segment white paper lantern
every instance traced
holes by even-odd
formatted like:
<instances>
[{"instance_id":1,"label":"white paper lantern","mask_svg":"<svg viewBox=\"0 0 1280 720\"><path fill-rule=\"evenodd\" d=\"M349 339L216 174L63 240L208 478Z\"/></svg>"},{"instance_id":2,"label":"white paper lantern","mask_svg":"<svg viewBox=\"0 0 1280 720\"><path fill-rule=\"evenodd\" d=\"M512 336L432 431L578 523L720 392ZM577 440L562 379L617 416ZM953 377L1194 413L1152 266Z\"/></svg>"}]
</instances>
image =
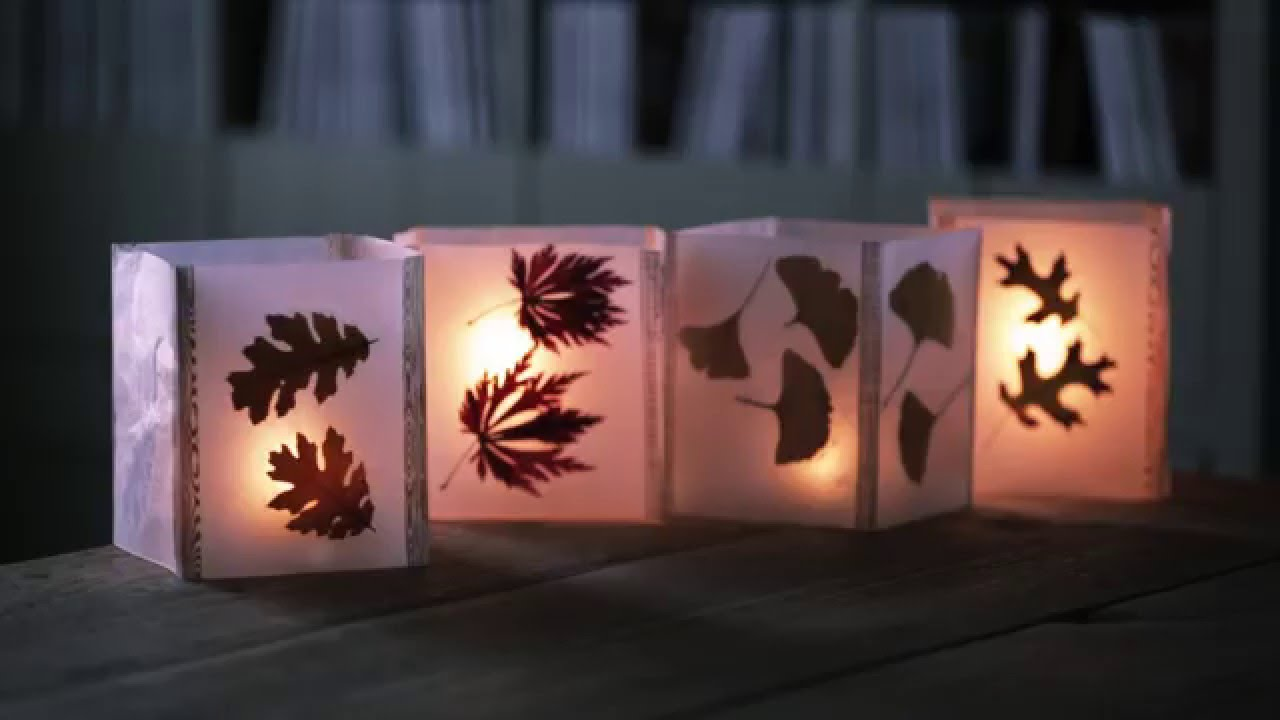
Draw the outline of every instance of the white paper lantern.
<instances>
[{"instance_id":1,"label":"white paper lantern","mask_svg":"<svg viewBox=\"0 0 1280 720\"><path fill-rule=\"evenodd\" d=\"M976 492L981 494L1071 496L1127 500L1162 497L1170 491L1167 446L1170 215L1165 207L1133 203L1067 203L1009 199L983 200L934 200L930 212L933 225L942 228L981 228L983 234L977 384Z\"/></svg>"},{"instance_id":2,"label":"white paper lantern","mask_svg":"<svg viewBox=\"0 0 1280 720\"><path fill-rule=\"evenodd\" d=\"M425 275L429 507L431 519L599 522L654 522L662 517L662 309L664 234L655 228L619 227L416 229L397 235L397 243L422 253Z\"/></svg>"},{"instance_id":3,"label":"white paper lantern","mask_svg":"<svg viewBox=\"0 0 1280 720\"><path fill-rule=\"evenodd\" d=\"M349 235L114 246L112 260L114 484L114 541L120 547L193 579L420 565L426 561L426 523L424 507L421 258L384 241Z\"/></svg>"},{"instance_id":4,"label":"white paper lantern","mask_svg":"<svg viewBox=\"0 0 1280 720\"><path fill-rule=\"evenodd\" d=\"M674 244L672 361L674 365L672 448L674 508L677 512L762 521L876 529L966 507L970 500L973 346L979 237L977 231L938 232L921 227L764 219L679 231Z\"/></svg>"}]
</instances>

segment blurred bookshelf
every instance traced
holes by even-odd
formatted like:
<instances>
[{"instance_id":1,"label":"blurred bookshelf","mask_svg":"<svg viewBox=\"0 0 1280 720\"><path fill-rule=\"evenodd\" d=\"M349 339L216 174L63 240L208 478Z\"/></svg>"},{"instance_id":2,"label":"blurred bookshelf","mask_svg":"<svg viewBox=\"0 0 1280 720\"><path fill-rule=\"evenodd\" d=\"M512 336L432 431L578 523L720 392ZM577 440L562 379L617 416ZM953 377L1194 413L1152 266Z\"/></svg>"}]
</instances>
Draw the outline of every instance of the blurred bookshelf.
<instances>
[{"instance_id":1,"label":"blurred bookshelf","mask_svg":"<svg viewBox=\"0 0 1280 720\"><path fill-rule=\"evenodd\" d=\"M1250 148L1266 134L1252 56L1265 51L1263 0L973 2L584 0L127 0L31 0L4 3L7 27L23 29L7 47L0 129L20 229L39 260L86 256L72 283L41 285L34 293L56 320L30 328L103 354L109 337L107 247L112 242L352 231L384 235L412 224L648 223L674 226L770 214L888 222L922 222L930 196L1004 194L1169 202L1175 216L1172 452L1179 467L1250 468L1255 448L1235 439L1253 432L1249 398L1214 387L1249 342L1216 335L1258 292L1232 273L1257 266L1264 201L1252 185ZM165 21L182 30L137 51ZM1225 256L1216 249L1227 236L1235 243Z\"/></svg>"}]
</instances>

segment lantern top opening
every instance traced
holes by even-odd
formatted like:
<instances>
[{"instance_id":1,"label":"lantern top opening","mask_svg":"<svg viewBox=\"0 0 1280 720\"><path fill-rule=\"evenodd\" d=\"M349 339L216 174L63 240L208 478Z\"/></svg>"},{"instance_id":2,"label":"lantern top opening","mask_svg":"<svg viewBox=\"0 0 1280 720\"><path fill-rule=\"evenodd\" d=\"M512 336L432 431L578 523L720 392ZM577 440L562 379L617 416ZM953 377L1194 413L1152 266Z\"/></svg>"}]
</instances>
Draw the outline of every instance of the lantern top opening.
<instances>
[{"instance_id":1,"label":"lantern top opening","mask_svg":"<svg viewBox=\"0 0 1280 720\"><path fill-rule=\"evenodd\" d=\"M995 218L1032 221L1043 220L1106 224L1137 225L1161 228L1169 226L1170 212L1167 206L1151 202L1118 200L1110 201L1073 201L1047 200L1025 197L998 197L981 199L937 197L929 201L930 217L960 216L974 218Z\"/></svg>"},{"instance_id":2,"label":"lantern top opening","mask_svg":"<svg viewBox=\"0 0 1280 720\"><path fill-rule=\"evenodd\" d=\"M373 237L342 234L332 234L321 236L307 236L143 243L113 246L113 254L143 252L152 255L173 266L260 265L291 265L376 260L406 259L413 256L412 251Z\"/></svg>"},{"instance_id":3,"label":"lantern top opening","mask_svg":"<svg viewBox=\"0 0 1280 720\"><path fill-rule=\"evenodd\" d=\"M807 239L875 243L924 239L939 236L939 231L919 224L901 223L863 223L847 220L794 219L771 216L746 219L682 229L679 235L708 237L725 236L752 237L782 237L794 239Z\"/></svg>"},{"instance_id":4,"label":"lantern top opening","mask_svg":"<svg viewBox=\"0 0 1280 720\"><path fill-rule=\"evenodd\" d=\"M395 241L399 245L412 248L428 245L439 246L487 246L540 245L549 243L633 247L649 250L663 250L665 246L665 232L657 226L493 226L489 227L415 227L396 234Z\"/></svg>"}]
</instances>

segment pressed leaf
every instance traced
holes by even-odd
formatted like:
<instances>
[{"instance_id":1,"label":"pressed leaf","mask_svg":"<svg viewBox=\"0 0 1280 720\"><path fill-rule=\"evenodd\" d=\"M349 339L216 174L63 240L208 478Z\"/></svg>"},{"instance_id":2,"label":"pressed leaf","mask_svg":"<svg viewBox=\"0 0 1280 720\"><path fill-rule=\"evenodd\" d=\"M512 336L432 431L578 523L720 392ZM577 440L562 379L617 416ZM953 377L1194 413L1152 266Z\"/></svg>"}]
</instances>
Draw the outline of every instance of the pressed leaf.
<instances>
[{"instance_id":1,"label":"pressed leaf","mask_svg":"<svg viewBox=\"0 0 1280 720\"><path fill-rule=\"evenodd\" d=\"M796 308L796 313L791 323L803 324L813 334L827 362L838 369L853 350L858 330L858 301L852 290L841 286L840 274L823 267L817 258L810 256L788 256L779 259L775 265L778 275L790 293Z\"/></svg>"},{"instance_id":2,"label":"pressed leaf","mask_svg":"<svg viewBox=\"0 0 1280 720\"><path fill-rule=\"evenodd\" d=\"M737 401L750 406L771 410L778 417L779 437L775 452L775 463L781 465L809 459L828 443L830 432L831 399L821 373L794 351L786 350L783 355L782 386L778 401L772 405L741 397Z\"/></svg>"},{"instance_id":3,"label":"pressed leaf","mask_svg":"<svg viewBox=\"0 0 1280 720\"><path fill-rule=\"evenodd\" d=\"M301 433L297 434L297 456L286 446L268 456L272 469L268 474L272 480L293 485L274 497L268 504L270 508L287 511L294 516L286 525L288 529L304 534L315 532L317 536L339 539L373 529L372 523L374 511L364 465L360 463L348 477L354 459L353 454L344 450L345 438L329 427L322 445L323 468L317 456L317 447Z\"/></svg>"},{"instance_id":4,"label":"pressed leaf","mask_svg":"<svg viewBox=\"0 0 1280 720\"><path fill-rule=\"evenodd\" d=\"M738 308L724 320L710 326L684 326L678 333L678 339L689 353L690 362L695 371L705 370L709 379L744 379L750 377L750 367L740 340L740 323L741 315L756 293L767 271L768 264L759 273Z\"/></svg>"},{"instance_id":5,"label":"pressed leaf","mask_svg":"<svg viewBox=\"0 0 1280 720\"><path fill-rule=\"evenodd\" d=\"M889 294L890 308L907 326L912 335L913 343L900 373L884 398L884 406L888 407L892 398L905 379L923 342L931 340L947 348L952 347L955 323L953 294L947 276L926 262L921 262L907 271Z\"/></svg>"},{"instance_id":6,"label":"pressed leaf","mask_svg":"<svg viewBox=\"0 0 1280 720\"><path fill-rule=\"evenodd\" d=\"M346 325L341 328L334 316L312 312L310 325L302 313L291 315L268 315L266 319L273 342L259 335L242 351L252 366L249 370L231 372L227 378L232 387L232 403L235 410L248 409L251 422L256 425L266 419L274 396L277 416L283 417L296 405L296 393L308 386L311 376L315 376L314 394L317 402L322 403L336 393L339 369L351 378L357 364L367 359L373 343L354 325Z\"/></svg>"},{"instance_id":7,"label":"pressed leaf","mask_svg":"<svg viewBox=\"0 0 1280 720\"><path fill-rule=\"evenodd\" d=\"M947 348L951 348L954 331L954 301L948 278L927 262L922 262L908 270L889 294L890 309L909 327L915 345L919 345L925 340L931 340Z\"/></svg>"},{"instance_id":8,"label":"pressed leaf","mask_svg":"<svg viewBox=\"0 0 1280 720\"><path fill-rule=\"evenodd\" d=\"M900 414L898 438L901 461L909 479L916 483L921 483L925 473L930 441L936 417L913 392L907 391L904 395Z\"/></svg>"},{"instance_id":9,"label":"pressed leaf","mask_svg":"<svg viewBox=\"0 0 1280 720\"><path fill-rule=\"evenodd\" d=\"M603 333L623 324L624 309L612 302L611 293L630 283L605 266L612 258L570 253L559 257L553 245L547 245L527 260L516 251L512 250L511 283L520 292L519 322L529 333L536 344L558 354L560 346L580 346L591 343L608 345Z\"/></svg>"},{"instance_id":10,"label":"pressed leaf","mask_svg":"<svg viewBox=\"0 0 1280 720\"><path fill-rule=\"evenodd\" d=\"M1115 367L1115 362L1104 354L1096 362L1088 363L1082 360L1082 342L1076 341L1069 349L1063 365L1055 374L1042 378L1037 371L1035 351L1029 349L1026 354L1019 362L1019 369L1021 389L1017 395L1012 395L1003 382L999 389L1001 399L1016 415L1021 423L1028 427L1037 427L1040 422L1027 411L1033 406L1037 406L1049 417L1067 429L1076 424L1084 424L1078 411L1062 404L1061 392L1070 385L1079 385L1088 389L1096 396L1111 392L1111 387L1100 377L1103 370Z\"/></svg>"},{"instance_id":11,"label":"pressed leaf","mask_svg":"<svg viewBox=\"0 0 1280 720\"><path fill-rule=\"evenodd\" d=\"M569 387L586 373L548 374L529 375L533 353L531 349L516 365L499 376L485 374L473 388L467 390L459 412L464 431L476 437L475 447L469 457L481 479L490 474L505 485L539 496L536 483L545 483L565 473L590 470L590 466L565 454L566 446L577 441L586 430L601 421L602 417L563 407L562 400ZM451 477L441 486L447 487Z\"/></svg>"},{"instance_id":12,"label":"pressed leaf","mask_svg":"<svg viewBox=\"0 0 1280 720\"><path fill-rule=\"evenodd\" d=\"M1006 287L1021 286L1026 288L1036 295L1040 302L1040 306L1026 317L1027 322L1040 323L1052 315L1058 315L1063 325L1077 317L1080 294L1076 293L1069 300L1062 295L1063 284L1070 276L1067 266L1065 255L1059 254L1049 274L1042 277L1035 272L1029 254L1020 243L1016 248L1016 256L1013 261L1003 256L997 256L996 260L1007 272L1006 277L1001 280L1001 285Z\"/></svg>"}]
</instances>

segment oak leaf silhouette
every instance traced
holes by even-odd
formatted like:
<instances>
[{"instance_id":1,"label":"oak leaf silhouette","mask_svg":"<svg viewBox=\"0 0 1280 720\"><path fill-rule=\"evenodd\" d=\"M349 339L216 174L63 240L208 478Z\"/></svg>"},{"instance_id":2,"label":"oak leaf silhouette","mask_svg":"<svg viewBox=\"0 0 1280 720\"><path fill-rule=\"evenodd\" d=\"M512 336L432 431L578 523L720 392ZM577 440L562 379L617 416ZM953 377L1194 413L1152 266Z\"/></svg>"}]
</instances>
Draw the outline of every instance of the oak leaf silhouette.
<instances>
[{"instance_id":1,"label":"oak leaf silhouette","mask_svg":"<svg viewBox=\"0 0 1280 720\"><path fill-rule=\"evenodd\" d=\"M1004 256L997 256L996 260L1007 271L1007 275L1000 282L1004 287L1022 286L1034 293L1040 301L1040 306L1024 318L1027 322L1040 323L1056 313L1064 326L1078 315L1080 293L1075 293L1069 300L1062 295L1062 286L1070 276L1064 254L1059 254L1049 274L1042 277L1037 275L1032 265L1030 256L1022 245L1018 244L1016 248L1016 258L1011 260Z\"/></svg>"},{"instance_id":2,"label":"oak leaf silhouette","mask_svg":"<svg viewBox=\"0 0 1280 720\"><path fill-rule=\"evenodd\" d=\"M248 409L251 422L256 425L267 417L273 396L277 416L283 417L295 406L297 392L306 388L313 374L316 378L313 390L317 402L322 403L336 393L339 369L349 378L358 364L368 358L371 346L377 341L368 339L359 328L348 324L340 328L334 316L312 312L310 326L302 312L291 315L267 315L266 319L272 340L287 346L283 348L261 336L255 337L252 343L243 349L243 354L253 366L250 370L232 372L226 377L232 388L231 399L235 410Z\"/></svg>"},{"instance_id":3,"label":"oak leaf silhouette","mask_svg":"<svg viewBox=\"0 0 1280 720\"><path fill-rule=\"evenodd\" d=\"M802 324L812 332L826 361L838 369L853 350L858 330L858 301L851 289L841 287L841 276L834 271L824 268L817 258L810 256L789 256L778 259L775 266L780 278L790 293L796 308L796 314L789 324Z\"/></svg>"},{"instance_id":4,"label":"oak leaf silhouette","mask_svg":"<svg viewBox=\"0 0 1280 720\"><path fill-rule=\"evenodd\" d=\"M830 434L831 399L821 373L795 352L788 349L783 355L781 392L776 403L769 404L739 396L737 401L749 406L770 410L778 417L779 437L775 452L775 463L781 465L809 459L827 444Z\"/></svg>"},{"instance_id":5,"label":"oak leaf silhouette","mask_svg":"<svg viewBox=\"0 0 1280 720\"><path fill-rule=\"evenodd\" d=\"M1082 360L1082 344L1078 339L1069 349L1063 365L1053 376L1041 377L1037 371L1035 350L1028 349L1025 356L1018 362L1021 388L1017 395L1012 395L1004 383L1000 384L999 392L1002 400L1016 415L1021 423L1028 427L1036 427L1040 422L1028 413L1030 406L1037 406L1049 417L1067 429L1076 424L1084 424L1079 412L1063 404L1060 395L1065 388L1071 385L1079 385L1087 388L1096 396L1110 392L1111 388L1101 377L1102 370L1115 367L1115 362L1104 354L1095 362L1087 363Z\"/></svg>"},{"instance_id":6,"label":"oak leaf silhouette","mask_svg":"<svg viewBox=\"0 0 1280 720\"><path fill-rule=\"evenodd\" d=\"M533 254L528 260L517 251L512 250L510 282L521 295L518 299L498 304L467 323L472 324L493 310L518 303L518 322L530 335L536 345L558 354L561 346L582 346L588 344L609 345L604 336L605 332L624 323L624 309L612 302L611 295L614 291L631 283L605 266L612 258L605 256L589 256L574 252L559 257L553 245L547 245Z\"/></svg>"},{"instance_id":7,"label":"oak leaf silhouette","mask_svg":"<svg viewBox=\"0 0 1280 720\"><path fill-rule=\"evenodd\" d=\"M731 378L736 380L750 377L750 366L741 344L740 333L740 323L741 315L756 293L768 269L767 263L761 270L741 303L733 313L723 320L711 326L686 326L681 328L678 334L679 341L688 351L692 367L699 371L705 370L709 379Z\"/></svg>"},{"instance_id":8,"label":"oak leaf silhouette","mask_svg":"<svg viewBox=\"0 0 1280 720\"><path fill-rule=\"evenodd\" d=\"M529 375L534 350L530 349L513 367L498 376L485 373L475 386L467 390L459 414L464 432L475 436L475 444L459 460L470 459L482 481L489 474L508 487L523 490L535 496L540 496L536 483L545 483L565 473L592 470L590 466L565 454L566 446L576 441L587 429L602 421L602 417L563 407L562 398L569 387L586 373L542 374ZM446 489L457 469L457 465L440 487Z\"/></svg>"},{"instance_id":9,"label":"oak leaf silhouette","mask_svg":"<svg viewBox=\"0 0 1280 720\"><path fill-rule=\"evenodd\" d=\"M912 336L912 346L897 378L884 398L885 408L905 379L924 340L931 340L949 349L952 345L954 334L954 300L948 277L927 262L921 262L907 271L889 294L889 304L892 311L906 324Z\"/></svg>"},{"instance_id":10,"label":"oak leaf silhouette","mask_svg":"<svg viewBox=\"0 0 1280 720\"><path fill-rule=\"evenodd\" d=\"M291 488L279 493L268 503L269 508L289 511L294 517L285 525L288 529L304 534L315 532L317 536L335 539L358 535L366 529L373 530L372 522L374 511L364 465L360 464L347 477L353 463L353 454L343 450L345 439L330 426L322 445L323 468L317 459L317 447L301 433L297 434L297 456L284 444L280 450L269 454L269 461L273 469L267 475L275 481L292 484Z\"/></svg>"}]
</instances>

